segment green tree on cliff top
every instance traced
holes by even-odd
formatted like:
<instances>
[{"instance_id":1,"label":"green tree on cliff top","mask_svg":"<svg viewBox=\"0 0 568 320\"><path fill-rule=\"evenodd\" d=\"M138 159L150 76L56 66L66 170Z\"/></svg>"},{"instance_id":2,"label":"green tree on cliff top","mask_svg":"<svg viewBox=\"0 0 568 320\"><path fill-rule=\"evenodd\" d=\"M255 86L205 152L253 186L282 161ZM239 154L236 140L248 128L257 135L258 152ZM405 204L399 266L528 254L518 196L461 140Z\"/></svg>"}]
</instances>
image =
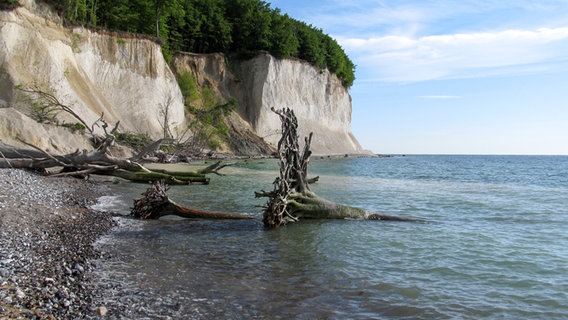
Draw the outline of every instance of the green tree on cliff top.
<instances>
[{"instance_id":1,"label":"green tree on cliff top","mask_svg":"<svg viewBox=\"0 0 568 320\"><path fill-rule=\"evenodd\" d=\"M293 57L305 60L320 68L326 68L340 78L346 87L350 87L355 79L355 66L335 39L326 34L320 29L282 14L279 9L272 9L269 3L261 0L43 0L52 5L71 23L102 27L110 30L140 33L158 37L163 43L165 52L182 51L201 53L221 52L229 55L236 54L247 57L261 50L266 51L279 58ZM12 0L1 0L0 6L8 8Z\"/></svg>"}]
</instances>

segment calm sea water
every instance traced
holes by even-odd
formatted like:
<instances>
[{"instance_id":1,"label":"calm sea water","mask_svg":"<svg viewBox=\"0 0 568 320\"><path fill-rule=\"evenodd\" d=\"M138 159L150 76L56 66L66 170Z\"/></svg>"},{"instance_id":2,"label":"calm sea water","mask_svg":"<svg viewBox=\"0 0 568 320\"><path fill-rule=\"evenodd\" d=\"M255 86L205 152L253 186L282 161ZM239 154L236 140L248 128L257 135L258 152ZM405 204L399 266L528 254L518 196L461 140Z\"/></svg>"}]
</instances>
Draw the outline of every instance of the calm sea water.
<instances>
[{"instance_id":1,"label":"calm sea water","mask_svg":"<svg viewBox=\"0 0 568 320\"><path fill-rule=\"evenodd\" d=\"M112 258L102 263L96 276L105 283L117 285L104 297L110 305L114 299L129 306L128 318L167 316L192 319L568 319L568 156L402 156L393 158L312 160L310 176L319 175L321 181L311 187L319 195L337 202L388 214L426 219L425 223L367 221L306 221L275 230L265 230L259 221L264 200L254 199L254 191L271 189L277 170L276 161L258 161L224 169L227 176L215 177L209 186L171 187L170 194L173 199L187 206L209 210L247 214L259 218L252 221L215 221L166 219L162 221L137 221L120 217L121 225L99 243L101 249L112 254ZM101 199L101 207L126 212L133 198L144 190L144 186L125 183L114 187L118 197Z\"/></svg>"}]
</instances>

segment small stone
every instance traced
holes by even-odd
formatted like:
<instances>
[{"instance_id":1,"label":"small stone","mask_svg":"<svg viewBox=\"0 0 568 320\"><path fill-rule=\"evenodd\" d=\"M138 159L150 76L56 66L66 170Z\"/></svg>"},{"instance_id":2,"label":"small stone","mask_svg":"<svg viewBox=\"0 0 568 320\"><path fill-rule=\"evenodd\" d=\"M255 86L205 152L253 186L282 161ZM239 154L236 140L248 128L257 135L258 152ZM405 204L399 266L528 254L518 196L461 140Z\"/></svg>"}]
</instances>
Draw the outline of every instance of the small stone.
<instances>
[{"instance_id":1,"label":"small stone","mask_svg":"<svg viewBox=\"0 0 568 320\"><path fill-rule=\"evenodd\" d=\"M64 269L64 273L67 275L71 275L72 273L72 271L69 267L65 266Z\"/></svg>"},{"instance_id":2,"label":"small stone","mask_svg":"<svg viewBox=\"0 0 568 320\"><path fill-rule=\"evenodd\" d=\"M55 284L55 280L52 278L46 277L44 280L44 284L48 285L51 284Z\"/></svg>"},{"instance_id":3,"label":"small stone","mask_svg":"<svg viewBox=\"0 0 568 320\"><path fill-rule=\"evenodd\" d=\"M78 263L75 266L75 268L76 272L80 274L84 273L84 269L82 265Z\"/></svg>"},{"instance_id":4,"label":"small stone","mask_svg":"<svg viewBox=\"0 0 568 320\"><path fill-rule=\"evenodd\" d=\"M22 299L27 295L19 288L17 288L15 293L16 297L20 298L18 299Z\"/></svg>"},{"instance_id":5,"label":"small stone","mask_svg":"<svg viewBox=\"0 0 568 320\"><path fill-rule=\"evenodd\" d=\"M97 307L97 311L98 315L103 316L104 316L108 313L108 309L106 307L102 306L98 308Z\"/></svg>"},{"instance_id":6,"label":"small stone","mask_svg":"<svg viewBox=\"0 0 568 320\"><path fill-rule=\"evenodd\" d=\"M61 289L57 291L59 292L56 293L57 297L61 299L64 298L68 298L69 296L69 295L66 289L64 288Z\"/></svg>"}]
</instances>

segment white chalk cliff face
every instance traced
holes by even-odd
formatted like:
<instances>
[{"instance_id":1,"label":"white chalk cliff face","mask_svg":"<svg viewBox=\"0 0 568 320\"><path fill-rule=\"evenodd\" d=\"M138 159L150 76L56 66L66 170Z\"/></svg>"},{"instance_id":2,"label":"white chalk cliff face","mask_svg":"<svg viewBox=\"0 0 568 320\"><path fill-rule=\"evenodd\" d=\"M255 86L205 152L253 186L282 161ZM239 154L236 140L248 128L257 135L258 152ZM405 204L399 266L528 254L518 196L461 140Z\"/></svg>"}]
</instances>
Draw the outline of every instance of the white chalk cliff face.
<instances>
[{"instance_id":1,"label":"white chalk cliff face","mask_svg":"<svg viewBox=\"0 0 568 320\"><path fill-rule=\"evenodd\" d=\"M52 125L38 123L30 118L30 106L19 101L15 85L36 83L48 90L52 90L58 99L71 106L76 113L89 124L94 123L104 112L104 119L111 125L120 120L120 132L144 133L155 139L163 135L163 109L168 105L170 126L173 132L181 132L187 126L182 95L173 73L163 57L160 46L154 42L133 36L124 37L115 33L91 31L83 28L67 29L48 8L31 0L24 0L24 6L12 11L0 11L0 142L22 146L20 139L54 153L64 153L91 148L86 137ZM292 108L297 116L301 138L314 131L312 150L317 154L359 153L363 150L351 132L351 97L336 76L299 60L279 60L265 53L250 60L236 62L229 68L223 55L190 55L177 55L174 61L175 70L192 71L199 86L211 86L221 98L236 97L239 103L238 112L230 117L233 139L242 143L230 143L232 150L238 152L241 147L247 150L244 155L267 149L250 147L264 144L254 137L254 133L276 146L279 137L280 119L269 109ZM77 121L61 113L59 119L73 123Z\"/></svg>"},{"instance_id":2,"label":"white chalk cliff face","mask_svg":"<svg viewBox=\"0 0 568 320\"><path fill-rule=\"evenodd\" d=\"M298 120L300 138L307 136L313 131L312 151L317 154L362 153L363 150L351 131L351 114L352 110L351 99L348 91L342 84L338 77L326 70L320 70L305 62L294 60L279 60L266 54L240 64L239 76L243 87L237 95L241 95L242 107L239 112L248 120L259 135L274 143L278 142L279 134L274 134L276 130L280 128L280 120L270 109L292 108Z\"/></svg>"},{"instance_id":3,"label":"white chalk cliff face","mask_svg":"<svg viewBox=\"0 0 568 320\"><path fill-rule=\"evenodd\" d=\"M113 34L101 34L81 28L70 29L63 27L49 11L32 1L27 1L25 6L9 12L0 12L0 94L0 124L0 139L5 143L18 145L17 137L55 152L66 152L80 148L89 148L86 140L77 135L70 139L65 129L39 124L28 118L29 107L18 103L16 85L37 83L47 90L52 89L58 99L69 105L89 124L94 123L104 112L104 119L111 125L120 120L120 131L144 133L158 139L162 133L161 111L169 101L171 126L184 126L184 112L183 99L175 78L162 56L160 46L147 40L133 38L123 39ZM62 119L68 122L78 122L62 115Z\"/></svg>"},{"instance_id":4,"label":"white chalk cliff face","mask_svg":"<svg viewBox=\"0 0 568 320\"><path fill-rule=\"evenodd\" d=\"M312 151L317 154L365 153L351 131L351 98L348 91L337 77L326 70L320 70L303 61L287 59L279 60L267 54L262 54L252 59L232 64L232 70L226 65L222 55L198 55L176 55L176 70L191 69L199 85L209 85L226 98L233 96L237 98L239 103L238 112L249 124L254 132L275 146L280 138L281 123L279 118L271 109L291 108L298 119L300 139L313 132Z\"/></svg>"}]
</instances>

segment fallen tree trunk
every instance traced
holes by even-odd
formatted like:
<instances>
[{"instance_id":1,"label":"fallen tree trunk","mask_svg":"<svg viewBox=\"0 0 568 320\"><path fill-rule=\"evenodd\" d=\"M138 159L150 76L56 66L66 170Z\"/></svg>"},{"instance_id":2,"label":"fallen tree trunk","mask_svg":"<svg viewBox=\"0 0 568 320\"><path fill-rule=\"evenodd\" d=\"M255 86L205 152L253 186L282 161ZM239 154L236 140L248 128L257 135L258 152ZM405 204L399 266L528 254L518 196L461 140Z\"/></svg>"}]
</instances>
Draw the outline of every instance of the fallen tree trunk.
<instances>
[{"instance_id":1,"label":"fallen tree trunk","mask_svg":"<svg viewBox=\"0 0 568 320\"><path fill-rule=\"evenodd\" d=\"M145 172L146 171L137 171L135 172L122 169L118 169L110 172L109 175L116 176L134 182L140 182L144 183L157 181L160 180L165 180L166 183L170 185L184 185L194 183L209 184L209 178L202 174L198 174L191 172L187 175L182 172L170 172L165 170Z\"/></svg>"},{"instance_id":2,"label":"fallen tree trunk","mask_svg":"<svg viewBox=\"0 0 568 320\"><path fill-rule=\"evenodd\" d=\"M385 215L365 210L360 208L347 206L338 204L317 196L314 192L306 192L301 194L294 193L289 196L288 205L288 209L292 215L300 219L361 219L374 220L397 221L418 221L415 219Z\"/></svg>"},{"instance_id":3,"label":"fallen tree trunk","mask_svg":"<svg viewBox=\"0 0 568 320\"><path fill-rule=\"evenodd\" d=\"M208 184L210 179L205 176L210 173L221 175L218 170L234 164L216 162L196 172L170 171L162 169L152 170L135 161L113 157L106 150L112 141L108 141L104 146L92 151L78 151L65 155L53 155L37 148L33 149L16 148L12 146L0 143L0 168L45 169L60 167L64 169L60 172L55 173L52 175L83 175L94 174L115 176L135 182L149 183L159 180L166 180L168 184L186 184L195 183Z\"/></svg>"},{"instance_id":4,"label":"fallen tree trunk","mask_svg":"<svg viewBox=\"0 0 568 320\"><path fill-rule=\"evenodd\" d=\"M131 215L136 218L145 219L158 219L163 216L170 215L174 215L186 218L215 219L236 219L240 220L245 219L252 219L252 217L234 214L210 212L186 207L179 205L169 198L167 194L167 188L163 180L155 182L153 186L147 189L142 198L134 200L134 206L131 211Z\"/></svg>"},{"instance_id":5,"label":"fallen tree trunk","mask_svg":"<svg viewBox=\"0 0 568 320\"><path fill-rule=\"evenodd\" d=\"M308 185L311 180L306 178L309 161L311 155L310 146L312 138L312 134L305 138L304 150L300 154L297 133L297 120L292 110L288 109L282 110L271 110L279 115L282 122L282 137L278 144L278 151L280 162L280 176L275 179L273 192L260 191L256 193L256 197L268 197L263 216L263 224L269 228L275 228L284 225L289 222L298 221L302 219L358 219L400 221L421 221L414 219L385 215L372 212L359 208L341 205L322 198L318 196L310 190Z\"/></svg>"},{"instance_id":6,"label":"fallen tree trunk","mask_svg":"<svg viewBox=\"0 0 568 320\"><path fill-rule=\"evenodd\" d=\"M91 137L91 141L95 149L91 151L84 150L65 155L54 155L49 153L21 140L20 141L34 149L15 148L0 142L0 168L21 168L38 170L43 170L56 167L63 167L62 171L54 174L59 176L66 175L82 177L92 174L113 175L136 182L152 182L162 178L172 184L208 183L209 179L204 176L208 173L219 174L218 170L228 165L217 163L194 174L180 173L173 173L165 171L158 172L150 170L141 165L138 161L151 152L159 149L162 145L174 143L176 140L169 138L161 139L147 146L137 155L129 159L114 158L109 151L109 147L114 144L120 121L112 127L104 120L104 113L89 127L85 121L74 111L73 105L59 99L54 88L34 82L30 84L20 84L16 86L17 91L23 94L22 100L33 106L31 115L36 121L58 124L57 115L61 111L79 121L78 126L88 131ZM95 127L102 129L103 133L95 133ZM169 122L165 119L164 132Z\"/></svg>"}]
</instances>

